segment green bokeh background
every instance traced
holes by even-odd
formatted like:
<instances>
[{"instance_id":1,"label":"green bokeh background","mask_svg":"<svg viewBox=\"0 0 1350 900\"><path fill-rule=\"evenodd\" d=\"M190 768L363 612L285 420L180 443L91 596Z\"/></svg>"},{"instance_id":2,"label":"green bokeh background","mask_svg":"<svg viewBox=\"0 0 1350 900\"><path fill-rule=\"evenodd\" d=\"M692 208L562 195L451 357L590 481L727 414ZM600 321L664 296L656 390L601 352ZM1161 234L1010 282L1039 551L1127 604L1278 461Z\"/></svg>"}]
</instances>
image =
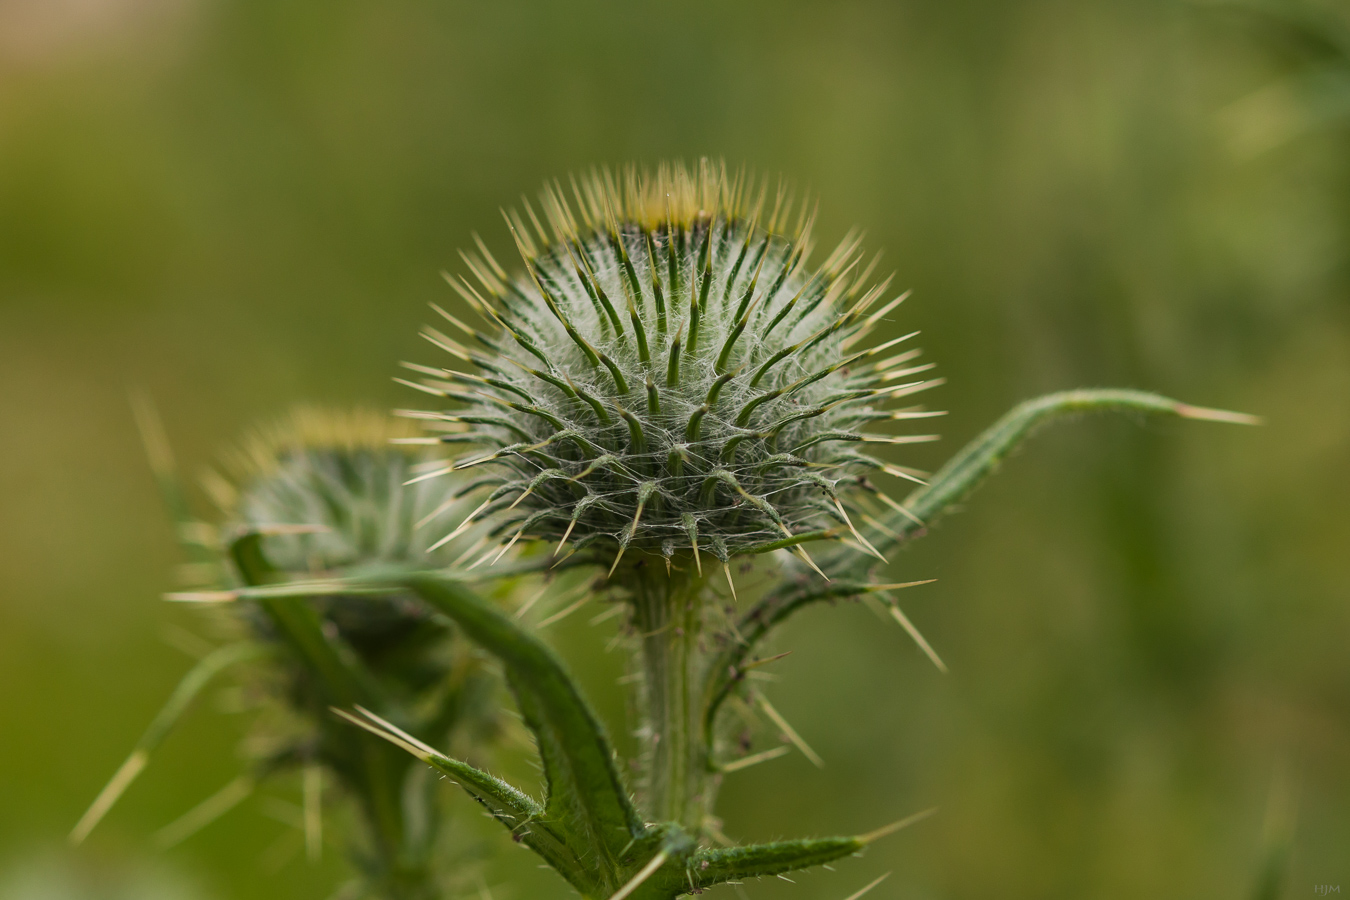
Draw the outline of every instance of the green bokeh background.
<instances>
[{"instance_id":1,"label":"green bokeh background","mask_svg":"<svg viewBox=\"0 0 1350 900\"><path fill-rule=\"evenodd\" d=\"M1243 11L1149 0L542 4L331 0L10 0L0 3L0 898L328 898L344 872L335 852L317 866L285 857L284 788L239 809L175 850L156 854L149 835L234 776L242 722L205 701L82 850L62 850L64 836L190 662L162 636L193 618L160 602L178 558L130 416L129 389L154 395L184 467L196 470L251 422L302 400L391 406L410 401L390 380L398 359L431 357L415 335L429 301L455 302L439 276L477 229L505 257L511 244L497 210L549 178L592 166L710 155L784 175L820 196L820 235L831 241L858 224L913 293L893 327L924 329L924 345L949 381L930 401L950 410L942 442L901 457L931 469L1012 403L1038 392L1076 386L1132 386L1267 417L1263 429L1095 418L1041 435L958 515L895 560L894 575L939 582L904 595L907 611L952 667L942 677L899 630L857 605L807 612L784 633L773 700L829 763L820 771L795 755L730 778L722 805L728 833L743 839L866 830L931 805L940 815L829 871L745 887L751 897L839 900L889 870L871 898L1234 898L1256 889L1271 790L1297 801L1288 897L1350 878L1350 137L1278 85L1329 52ZM617 729L623 703L604 632L579 618L555 634ZM497 898L566 896L562 883L504 845L488 874Z\"/></svg>"}]
</instances>

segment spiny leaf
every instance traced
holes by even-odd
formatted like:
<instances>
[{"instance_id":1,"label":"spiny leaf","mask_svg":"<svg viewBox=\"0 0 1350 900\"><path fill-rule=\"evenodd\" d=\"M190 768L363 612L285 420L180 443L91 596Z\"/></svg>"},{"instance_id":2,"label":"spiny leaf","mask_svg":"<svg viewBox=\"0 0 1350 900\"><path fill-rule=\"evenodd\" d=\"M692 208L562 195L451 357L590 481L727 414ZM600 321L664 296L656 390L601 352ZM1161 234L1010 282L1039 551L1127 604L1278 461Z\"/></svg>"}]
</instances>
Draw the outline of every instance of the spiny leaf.
<instances>
[{"instance_id":1,"label":"spiny leaf","mask_svg":"<svg viewBox=\"0 0 1350 900\"><path fill-rule=\"evenodd\" d=\"M1192 406L1152 393L1127 390L1099 389L1061 392L1021 403L959 452L935 476L908 496L901 510L881 522L871 543L884 554L904 540L914 537L993 473L1002 459L1038 427L1065 416L1092 411L1140 412L1239 424L1258 424L1260 420L1253 416ZM734 670L736 665L771 629L802 608L828 598L860 593L867 588L851 582L837 582L825 588L808 587L786 582L773 589L747 613L737 628L744 639L724 652L724 658L716 665L705 701L709 724L732 686L723 673ZM820 566L835 577L856 569L860 562L855 551L838 550L821 559Z\"/></svg>"},{"instance_id":2,"label":"spiny leaf","mask_svg":"<svg viewBox=\"0 0 1350 900\"><path fill-rule=\"evenodd\" d=\"M1192 406L1154 393L1116 389L1084 389L1050 394L1018 405L955 455L928 483L912 492L903 504L916 518L930 525L947 510L959 502L995 471L1004 458L1039 427L1070 415L1099 411L1133 412L1248 425L1261 424L1259 418L1245 414ZM886 526L903 537L913 534L921 527L907 517L898 514L885 521ZM883 553L895 542L892 538L883 535L873 542Z\"/></svg>"},{"instance_id":3,"label":"spiny leaf","mask_svg":"<svg viewBox=\"0 0 1350 900\"><path fill-rule=\"evenodd\" d=\"M702 850L694 854L688 862L687 876L694 886L700 889L727 882L777 875L825 864L859 852L873 842L925 819L936 813L937 809L929 809L867 834L858 836L792 840L746 846ZM664 886L675 888L674 878L664 880ZM678 895L666 893L665 898ZM685 892L691 885L685 884Z\"/></svg>"},{"instance_id":4,"label":"spiny leaf","mask_svg":"<svg viewBox=\"0 0 1350 900\"><path fill-rule=\"evenodd\" d=\"M586 876L584 860L575 856L564 834L547 819L543 805L508 783L469 764L446 755L365 709L359 707L353 712L336 708L332 711L350 723L380 737L401 748L449 777L480 804L518 840L537 853L579 890L590 889L592 880Z\"/></svg>"},{"instance_id":5,"label":"spiny leaf","mask_svg":"<svg viewBox=\"0 0 1350 900\"><path fill-rule=\"evenodd\" d=\"M613 879L622 868L621 858L626 849L646 831L616 768L613 749L603 728L560 661L541 641L486 603L461 583L431 575L414 575L406 583L428 603L456 621L467 635L501 660L518 697L522 713L538 742L549 787L545 813L550 822L566 823L569 844L580 859L599 854L589 864Z\"/></svg>"}]
</instances>

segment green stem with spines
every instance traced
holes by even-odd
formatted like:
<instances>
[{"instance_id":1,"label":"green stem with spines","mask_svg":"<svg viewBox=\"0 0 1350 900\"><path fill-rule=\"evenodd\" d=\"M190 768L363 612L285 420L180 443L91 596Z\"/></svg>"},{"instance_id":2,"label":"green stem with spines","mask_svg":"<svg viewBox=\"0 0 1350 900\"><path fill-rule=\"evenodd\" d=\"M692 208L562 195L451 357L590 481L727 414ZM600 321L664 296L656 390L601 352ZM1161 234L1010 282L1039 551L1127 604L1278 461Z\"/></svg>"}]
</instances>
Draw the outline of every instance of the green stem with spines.
<instances>
[{"instance_id":1,"label":"green stem with spines","mask_svg":"<svg viewBox=\"0 0 1350 900\"><path fill-rule=\"evenodd\" d=\"M700 651L708 586L706 579L694 573L693 559L681 559L668 575L663 564L644 564L628 570L633 619L640 645L638 659L642 675L642 699L647 721L646 811L660 821L677 822L692 834L700 833L710 805L709 777L713 771L706 753L709 743L703 732L702 700L706 678L706 654Z\"/></svg>"}]
</instances>

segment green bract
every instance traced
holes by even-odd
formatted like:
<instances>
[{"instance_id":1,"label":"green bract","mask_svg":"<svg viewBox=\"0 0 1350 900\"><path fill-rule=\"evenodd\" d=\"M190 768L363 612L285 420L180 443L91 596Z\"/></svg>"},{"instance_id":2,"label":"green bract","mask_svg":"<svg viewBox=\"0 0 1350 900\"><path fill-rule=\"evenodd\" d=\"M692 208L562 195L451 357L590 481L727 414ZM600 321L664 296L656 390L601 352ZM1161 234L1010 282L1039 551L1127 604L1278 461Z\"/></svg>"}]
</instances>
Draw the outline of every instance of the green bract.
<instances>
[{"instance_id":1,"label":"green bract","mask_svg":"<svg viewBox=\"0 0 1350 900\"><path fill-rule=\"evenodd\" d=\"M932 366L910 364L920 351L899 347L912 334L872 348L864 345L872 329L904 299L887 295L888 280L872 286L856 237L844 240L819 266L810 265L810 216L780 188L775 196L706 162L695 171L665 166L652 177L630 170L620 187L608 172L575 183L572 203L555 186L541 196L546 227L532 209L508 216L525 268L509 275L484 248L465 258L471 277L451 281L487 323L485 332L444 316L488 352L475 351L433 328L425 337L477 372L411 366L426 377L415 387L458 402L454 410L404 413L427 421L448 442L478 445L453 461L455 469L496 466L491 492L477 513L496 516L508 543L522 537L616 549L667 558L707 550L721 559L851 532L848 491L875 462L857 452L857 442L915 442L934 436L887 436L866 430L875 421L937 415L915 409L889 413L878 408L939 383L915 377Z\"/></svg>"}]
</instances>

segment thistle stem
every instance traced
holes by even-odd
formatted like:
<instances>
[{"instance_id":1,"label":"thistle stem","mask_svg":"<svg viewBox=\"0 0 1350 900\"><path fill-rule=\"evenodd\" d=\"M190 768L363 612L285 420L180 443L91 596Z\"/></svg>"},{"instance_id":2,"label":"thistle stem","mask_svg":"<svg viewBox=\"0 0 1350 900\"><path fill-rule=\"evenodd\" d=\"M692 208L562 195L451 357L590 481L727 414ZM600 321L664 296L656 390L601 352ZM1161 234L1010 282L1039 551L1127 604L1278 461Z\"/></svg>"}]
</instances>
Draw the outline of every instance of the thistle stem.
<instances>
[{"instance_id":1,"label":"thistle stem","mask_svg":"<svg viewBox=\"0 0 1350 900\"><path fill-rule=\"evenodd\" d=\"M634 623L639 631L648 745L646 777L647 812L658 821L677 822L693 834L700 833L710 799L707 747L700 701L706 677L706 655L700 652L705 581L688 571L669 574L655 566L644 566L633 586Z\"/></svg>"}]
</instances>

